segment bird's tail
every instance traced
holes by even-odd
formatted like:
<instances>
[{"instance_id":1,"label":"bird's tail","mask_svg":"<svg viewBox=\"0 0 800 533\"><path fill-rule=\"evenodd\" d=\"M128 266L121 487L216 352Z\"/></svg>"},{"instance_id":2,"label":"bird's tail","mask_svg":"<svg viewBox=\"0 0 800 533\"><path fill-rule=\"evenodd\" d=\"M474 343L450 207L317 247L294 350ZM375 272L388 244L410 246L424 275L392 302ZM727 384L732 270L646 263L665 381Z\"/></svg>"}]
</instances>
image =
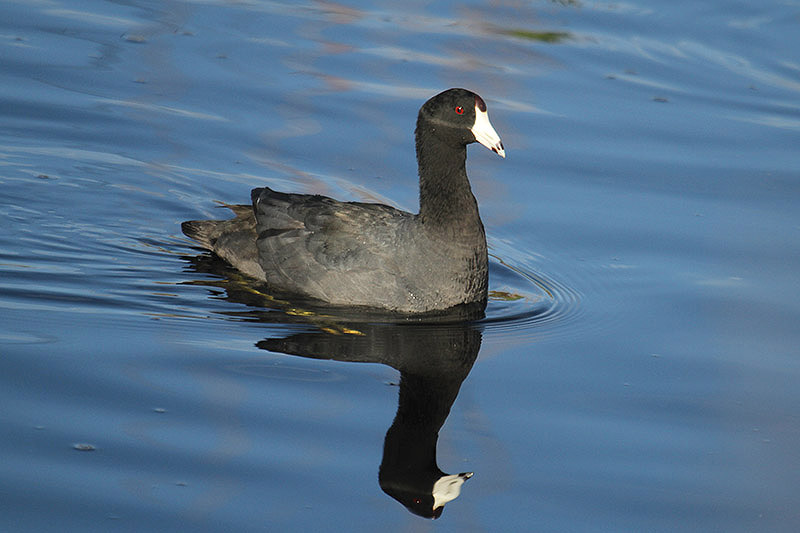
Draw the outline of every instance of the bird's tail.
<instances>
[{"instance_id":1,"label":"bird's tail","mask_svg":"<svg viewBox=\"0 0 800 533\"><path fill-rule=\"evenodd\" d=\"M195 220L182 222L181 227L183 233L188 237L194 240L207 249L212 249L214 240L216 240L216 228L219 221L209 220Z\"/></svg>"}]
</instances>

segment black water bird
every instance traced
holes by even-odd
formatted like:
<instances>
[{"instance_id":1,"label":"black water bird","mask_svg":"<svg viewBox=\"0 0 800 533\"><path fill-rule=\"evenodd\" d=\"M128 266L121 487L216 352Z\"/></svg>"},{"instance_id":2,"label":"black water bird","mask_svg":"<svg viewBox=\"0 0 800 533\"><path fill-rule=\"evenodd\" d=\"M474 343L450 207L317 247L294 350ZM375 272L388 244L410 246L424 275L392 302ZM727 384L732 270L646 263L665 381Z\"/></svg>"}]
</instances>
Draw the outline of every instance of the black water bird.
<instances>
[{"instance_id":1,"label":"black water bird","mask_svg":"<svg viewBox=\"0 0 800 533\"><path fill-rule=\"evenodd\" d=\"M466 145L477 141L504 158L505 152L500 139L489 121L485 102L479 95L464 89L450 89L431 98L420 108L415 131L420 190L418 215L381 204L339 201L319 195L281 193L265 187L252 190L252 206L229 206L237 216L229 220L186 221L182 225L183 232L242 272L284 292L297 294L336 306L365 307L410 314L435 312L463 305L486 307L488 281L488 259L485 232L466 172Z\"/></svg>"}]
</instances>

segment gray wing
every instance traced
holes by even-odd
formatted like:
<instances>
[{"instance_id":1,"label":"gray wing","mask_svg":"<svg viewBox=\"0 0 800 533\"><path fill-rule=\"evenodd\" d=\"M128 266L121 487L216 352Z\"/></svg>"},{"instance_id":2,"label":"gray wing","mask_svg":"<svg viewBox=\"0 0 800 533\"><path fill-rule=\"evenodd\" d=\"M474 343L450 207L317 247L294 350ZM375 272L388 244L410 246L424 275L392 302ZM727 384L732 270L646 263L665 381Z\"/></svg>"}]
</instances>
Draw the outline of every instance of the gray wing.
<instances>
[{"instance_id":1,"label":"gray wing","mask_svg":"<svg viewBox=\"0 0 800 533\"><path fill-rule=\"evenodd\" d=\"M268 282L279 288L301 293L336 304L376 305L375 299L383 297L387 300L405 299L408 292L413 291L403 273L409 271L403 254L414 240L408 232L413 231L415 215L385 205L338 201L318 195L288 194L262 188L251 191L256 222L258 257Z\"/></svg>"}]
</instances>

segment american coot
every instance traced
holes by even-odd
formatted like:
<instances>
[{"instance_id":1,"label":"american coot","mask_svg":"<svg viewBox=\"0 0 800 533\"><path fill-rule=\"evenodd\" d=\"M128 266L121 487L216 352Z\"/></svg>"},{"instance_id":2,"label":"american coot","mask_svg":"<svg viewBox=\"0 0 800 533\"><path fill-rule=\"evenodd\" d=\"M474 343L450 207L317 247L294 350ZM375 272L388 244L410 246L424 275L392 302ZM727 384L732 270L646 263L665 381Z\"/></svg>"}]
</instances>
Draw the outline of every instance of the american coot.
<instances>
[{"instance_id":1,"label":"american coot","mask_svg":"<svg viewBox=\"0 0 800 533\"><path fill-rule=\"evenodd\" d=\"M380 204L338 201L324 196L277 192L265 187L251 190L252 206L229 206L237 216L229 220L186 221L182 225L183 232L242 272L282 291L311 297L336 306L360 306L413 314L443 310L464 304L484 307L487 299L488 262L485 232L466 172L466 145L476 141L505 158L505 152L500 139L489 121L484 99L469 90L455 88L440 93L426 102L419 111L415 134L420 186L420 214L413 214Z\"/></svg>"}]
</instances>

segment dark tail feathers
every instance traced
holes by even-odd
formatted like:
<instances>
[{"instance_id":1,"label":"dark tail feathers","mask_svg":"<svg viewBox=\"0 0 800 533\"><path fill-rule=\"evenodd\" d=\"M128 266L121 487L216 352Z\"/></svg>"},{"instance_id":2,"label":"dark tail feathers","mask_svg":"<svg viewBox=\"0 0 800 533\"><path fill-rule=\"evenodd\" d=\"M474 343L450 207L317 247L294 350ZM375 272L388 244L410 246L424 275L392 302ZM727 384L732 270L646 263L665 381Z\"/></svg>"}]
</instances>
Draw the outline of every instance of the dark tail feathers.
<instances>
[{"instance_id":1,"label":"dark tail feathers","mask_svg":"<svg viewBox=\"0 0 800 533\"><path fill-rule=\"evenodd\" d=\"M212 235L213 231L217 225L217 221L207 220L197 220L193 221L186 221L181 224L182 232L188 237L196 241L204 247L209 249L213 249L213 240L215 240Z\"/></svg>"}]
</instances>

